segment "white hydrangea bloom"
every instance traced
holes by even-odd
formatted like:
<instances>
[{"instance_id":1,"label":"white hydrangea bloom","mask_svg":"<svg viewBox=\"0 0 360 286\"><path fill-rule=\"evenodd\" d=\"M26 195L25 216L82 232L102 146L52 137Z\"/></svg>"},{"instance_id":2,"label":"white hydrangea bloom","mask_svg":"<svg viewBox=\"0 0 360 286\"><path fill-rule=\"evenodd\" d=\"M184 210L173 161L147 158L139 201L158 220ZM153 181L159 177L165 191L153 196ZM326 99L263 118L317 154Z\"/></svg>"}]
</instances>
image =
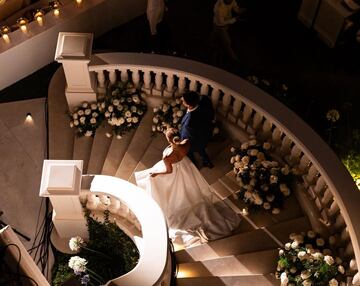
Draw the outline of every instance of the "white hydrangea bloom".
<instances>
[{"instance_id":1,"label":"white hydrangea bloom","mask_svg":"<svg viewBox=\"0 0 360 286\"><path fill-rule=\"evenodd\" d=\"M86 131L85 136L88 137L92 136L93 132L91 131Z\"/></svg>"},{"instance_id":2,"label":"white hydrangea bloom","mask_svg":"<svg viewBox=\"0 0 360 286\"><path fill-rule=\"evenodd\" d=\"M284 272L282 274L281 272L280 278L281 282L281 286L285 286L288 285L289 280L287 276L287 274L288 273Z\"/></svg>"},{"instance_id":3,"label":"white hydrangea bloom","mask_svg":"<svg viewBox=\"0 0 360 286\"><path fill-rule=\"evenodd\" d=\"M325 256L324 257L324 261L329 265L333 265L335 261L334 260L332 256L328 255L327 255Z\"/></svg>"},{"instance_id":4,"label":"white hydrangea bloom","mask_svg":"<svg viewBox=\"0 0 360 286\"><path fill-rule=\"evenodd\" d=\"M69 248L73 251L77 252L80 251L82 244L83 246L85 242L84 241L80 236L75 236L77 237L72 237L69 241Z\"/></svg>"},{"instance_id":5,"label":"white hydrangea bloom","mask_svg":"<svg viewBox=\"0 0 360 286\"><path fill-rule=\"evenodd\" d=\"M338 286L339 283L338 282L335 278L331 279L329 282L329 286Z\"/></svg>"},{"instance_id":6,"label":"white hydrangea bloom","mask_svg":"<svg viewBox=\"0 0 360 286\"><path fill-rule=\"evenodd\" d=\"M69 268L73 269L74 271L79 273L87 271L86 270L86 268L87 260L78 256L74 256L70 258L68 264Z\"/></svg>"}]
</instances>

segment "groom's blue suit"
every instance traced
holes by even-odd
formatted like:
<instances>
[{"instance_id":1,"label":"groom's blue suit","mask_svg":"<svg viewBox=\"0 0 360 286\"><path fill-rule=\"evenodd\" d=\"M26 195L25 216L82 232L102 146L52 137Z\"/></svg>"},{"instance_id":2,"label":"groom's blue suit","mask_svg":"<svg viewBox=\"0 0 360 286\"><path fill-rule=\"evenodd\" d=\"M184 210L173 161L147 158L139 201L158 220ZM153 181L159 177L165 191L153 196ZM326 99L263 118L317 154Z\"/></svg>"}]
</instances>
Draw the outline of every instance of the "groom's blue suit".
<instances>
[{"instance_id":1,"label":"groom's blue suit","mask_svg":"<svg viewBox=\"0 0 360 286\"><path fill-rule=\"evenodd\" d=\"M195 163L194 152L198 152L202 160L204 165L210 164L210 160L205 150L205 148L211 136L212 128L213 111L212 107L211 102L208 98L204 96L200 101L199 105L193 110L186 113L182 120L180 133L181 139L189 139L190 143L190 150L188 155L191 160Z\"/></svg>"}]
</instances>

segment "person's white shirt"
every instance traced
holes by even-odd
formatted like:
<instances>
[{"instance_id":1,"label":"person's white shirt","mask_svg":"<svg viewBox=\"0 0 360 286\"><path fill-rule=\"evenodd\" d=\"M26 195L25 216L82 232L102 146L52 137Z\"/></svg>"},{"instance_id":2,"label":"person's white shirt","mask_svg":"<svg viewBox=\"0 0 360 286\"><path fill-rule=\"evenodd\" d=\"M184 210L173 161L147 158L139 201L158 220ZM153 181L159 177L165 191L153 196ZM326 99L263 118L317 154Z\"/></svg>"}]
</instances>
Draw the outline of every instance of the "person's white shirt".
<instances>
[{"instance_id":1,"label":"person's white shirt","mask_svg":"<svg viewBox=\"0 0 360 286\"><path fill-rule=\"evenodd\" d=\"M156 35L157 33L157 24L159 24L162 20L165 8L165 5L164 0L148 0L147 5L147 20L148 18L151 34L152 35Z\"/></svg>"},{"instance_id":2,"label":"person's white shirt","mask_svg":"<svg viewBox=\"0 0 360 286\"><path fill-rule=\"evenodd\" d=\"M236 18L232 17L232 11L234 11L237 13L241 12L239 6L238 8L237 1L233 0L228 4L225 3L224 0L217 0L216 4L215 4L213 12L214 12L214 17L213 21L216 26L220 26L221 27L226 26L230 24L232 24L236 22Z\"/></svg>"}]
</instances>

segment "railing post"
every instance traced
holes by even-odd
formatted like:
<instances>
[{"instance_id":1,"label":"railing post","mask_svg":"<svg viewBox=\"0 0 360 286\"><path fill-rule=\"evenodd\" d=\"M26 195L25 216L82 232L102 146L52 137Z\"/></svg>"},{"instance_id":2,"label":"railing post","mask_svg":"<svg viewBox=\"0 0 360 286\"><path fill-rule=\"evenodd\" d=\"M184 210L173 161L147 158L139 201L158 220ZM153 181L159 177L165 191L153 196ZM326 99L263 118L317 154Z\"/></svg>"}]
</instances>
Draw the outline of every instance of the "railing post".
<instances>
[{"instance_id":1,"label":"railing post","mask_svg":"<svg viewBox=\"0 0 360 286\"><path fill-rule=\"evenodd\" d=\"M168 97L172 97L174 93L174 74L170 73L167 74L166 85L166 89L164 91L164 96Z\"/></svg>"},{"instance_id":2,"label":"railing post","mask_svg":"<svg viewBox=\"0 0 360 286\"><path fill-rule=\"evenodd\" d=\"M88 69L88 65L90 61L92 48L93 34L87 33L81 33L59 32L55 56L55 60L63 65L67 85L65 92L68 105L70 110L74 107L79 105L84 101L90 101L88 102L96 101L96 80L93 73L90 73Z\"/></svg>"},{"instance_id":3,"label":"railing post","mask_svg":"<svg viewBox=\"0 0 360 286\"><path fill-rule=\"evenodd\" d=\"M117 79L116 75L116 71L115 69L113 70L109 70L109 76L110 84L113 85L115 84Z\"/></svg>"},{"instance_id":4,"label":"railing post","mask_svg":"<svg viewBox=\"0 0 360 286\"><path fill-rule=\"evenodd\" d=\"M155 85L153 89L152 90L152 95L161 96L162 94L162 75L161 71L156 71L155 78Z\"/></svg>"},{"instance_id":5,"label":"railing post","mask_svg":"<svg viewBox=\"0 0 360 286\"><path fill-rule=\"evenodd\" d=\"M70 238L77 235L86 239L88 235L87 227L80 200L81 178L82 174L83 160L44 160L39 196L44 197L49 197L54 211L53 221L56 232L53 232L52 237L52 241L56 248L65 253L71 253L68 244Z\"/></svg>"}]
</instances>

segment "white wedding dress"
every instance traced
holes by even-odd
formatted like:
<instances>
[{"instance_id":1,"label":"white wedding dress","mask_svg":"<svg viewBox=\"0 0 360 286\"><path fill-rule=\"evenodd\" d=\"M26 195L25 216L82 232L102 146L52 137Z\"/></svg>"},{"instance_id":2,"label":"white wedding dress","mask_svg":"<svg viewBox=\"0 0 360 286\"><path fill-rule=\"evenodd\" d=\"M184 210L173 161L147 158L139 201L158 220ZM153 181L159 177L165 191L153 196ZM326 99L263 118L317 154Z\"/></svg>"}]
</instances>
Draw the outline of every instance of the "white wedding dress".
<instances>
[{"instance_id":1,"label":"white wedding dress","mask_svg":"<svg viewBox=\"0 0 360 286\"><path fill-rule=\"evenodd\" d=\"M210 191L209 185L195 166L188 157L184 157L182 160L172 165L173 169L172 173L160 175L151 178L150 174L164 171L167 168L162 160L155 164L152 168L135 173L136 182L138 186L142 188L157 201L163 211L166 218L169 229L169 236L175 243L187 246L198 244L230 235L234 229L238 227L240 220L239 216L223 202L218 200ZM164 152L168 151L168 147Z\"/></svg>"}]
</instances>

